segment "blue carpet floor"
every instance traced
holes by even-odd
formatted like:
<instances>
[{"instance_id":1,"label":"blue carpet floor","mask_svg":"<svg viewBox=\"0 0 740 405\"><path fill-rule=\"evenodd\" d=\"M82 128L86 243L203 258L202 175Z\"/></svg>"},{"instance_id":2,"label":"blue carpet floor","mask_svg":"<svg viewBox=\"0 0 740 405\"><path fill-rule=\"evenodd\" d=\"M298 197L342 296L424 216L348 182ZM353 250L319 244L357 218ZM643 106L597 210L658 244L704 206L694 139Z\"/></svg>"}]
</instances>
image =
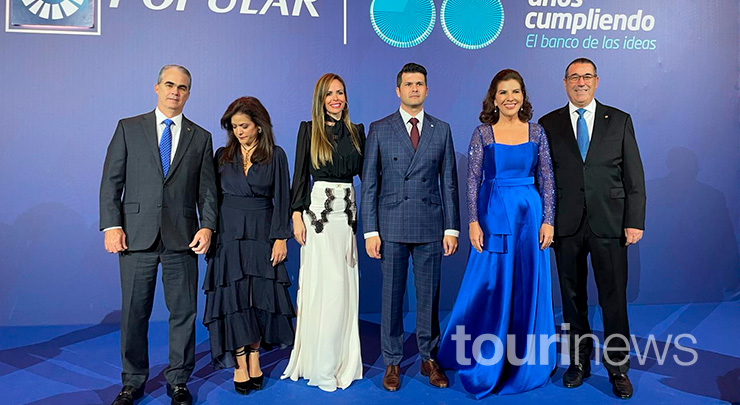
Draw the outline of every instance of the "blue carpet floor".
<instances>
[{"instance_id":1,"label":"blue carpet floor","mask_svg":"<svg viewBox=\"0 0 740 405\"><path fill-rule=\"evenodd\" d=\"M627 402L614 398L603 366L596 366L584 385L575 389L565 389L560 381L566 366L560 365L550 384L538 390L511 396L494 396L478 401L465 392L455 373L447 372L452 382L449 389L435 389L421 376L414 334L408 333L405 348L406 357L402 364L402 389L394 393L385 392L381 386L383 366L380 354L378 315L372 314L361 317L361 331L365 378L352 384L348 389L328 394L301 381L280 380L279 376L287 364L289 349L273 351L262 355L263 370L268 379L264 390L243 397L234 393L229 370L214 371L209 364L207 333L200 325L197 331L197 366L189 385L198 403L320 404L463 404L486 403L548 404L552 403L573 404L740 404L740 302L630 306L631 331L637 338L639 351L650 343L650 352L644 358L633 351L630 376L635 388L634 398ZM109 404L120 389L119 333L116 313L112 313L100 324L94 325L0 328L0 404ZM163 373L167 360L167 324L155 321L150 327L150 346L151 376L140 404L168 404ZM679 344L696 351L697 362L690 366L681 366L675 360L689 361L693 356L675 345L675 337L682 334L694 335L696 343L684 337ZM594 330L602 329L598 311L592 309ZM412 333L414 324L413 313L405 318L406 330ZM649 339L650 334L656 338L654 346ZM665 353L665 362L658 360Z\"/></svg>"}]
</instances>

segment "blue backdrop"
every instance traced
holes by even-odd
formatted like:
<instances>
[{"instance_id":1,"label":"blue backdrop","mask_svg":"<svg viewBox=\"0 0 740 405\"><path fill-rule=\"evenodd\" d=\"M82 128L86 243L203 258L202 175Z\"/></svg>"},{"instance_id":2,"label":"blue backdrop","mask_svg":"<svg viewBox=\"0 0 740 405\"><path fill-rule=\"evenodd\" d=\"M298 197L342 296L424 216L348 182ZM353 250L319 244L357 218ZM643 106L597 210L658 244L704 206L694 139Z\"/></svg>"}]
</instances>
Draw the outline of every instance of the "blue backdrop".
<instances>
[{"instance_id":1,"label":"blue backdrop","mask_svg":"<svg viewBox=\"0 0 740 405\"><path fill-rule=\"evenodd\" d=\"M152 110L157 102L153 89L159 67L170 62L185 65L193 74L192 93L184 114L213 133L215 147L226 141L217 123L227 105L242 94L259 97L271 113L278 141L292 159L299 121L310 119L310 102L314 83L323 72L336 72L346 79L352 120L368 124L399 108L394 89L396 72L409 60L424 64L429 72L426 111L451 123L458 155L463 208L467 146L491 77L502 68L515 68L524 75L537 118L567 102L561 79L567 62L582 55L595 60L601 80L596 95L600 101L632 113L645 168L649 203L644 241L630 250L629 300L634 303L713 301L737 298L739 265L738 236L740 209L740 120L740 4L734 0L709 2L642 0L496 0L469 2L433 0L376 1L372 20L370 0L126 0L103 0L92 8L101 12L99 35L0 32L0 90L0 190L0 325L96 323L121 306L117 257L105 253L98 225L98 190L105 151L118 119ZM449 309L457 293L469 249L466 229L462 231L460 252L443 263L441 309ZM379 312L380 270L361 250L361 312ZM289 244L289 269L297 282L298 248ZM167 319L161 297L155 306L155 319ZM390 45L382 37L410 42L406 48ZM22 0L11 0L0 7L23 7ZM629 18L624 29L615 22L621 13ZM393 19L403 13L411 17L406 25ZM496 21L496 6L504 11Z\"/></svg>"}]
</instances>

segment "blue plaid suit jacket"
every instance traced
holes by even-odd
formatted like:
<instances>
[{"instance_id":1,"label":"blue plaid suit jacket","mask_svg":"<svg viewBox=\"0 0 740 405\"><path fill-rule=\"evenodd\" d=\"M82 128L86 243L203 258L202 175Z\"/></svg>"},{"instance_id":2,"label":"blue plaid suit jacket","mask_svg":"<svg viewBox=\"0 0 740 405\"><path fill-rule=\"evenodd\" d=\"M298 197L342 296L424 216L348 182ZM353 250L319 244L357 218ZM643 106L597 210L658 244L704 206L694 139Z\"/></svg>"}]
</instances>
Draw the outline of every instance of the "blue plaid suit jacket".
<instances>
[{"instance_id":1,"label":"blue plaid suit jacket","mask_svg":"<svg viewBox=\"0 0 740 405\"><path fill-rule=\"evenodd\" d=\"M418 150L414 150L400 112L396 112L370 125L365 148L362 183L361 210L364 232L379 232L381 240L402 243L426 243L443 240L444 229L460 230L456 160L453 142L449 125L425 112Z\"/></svg>"}]
</instances>

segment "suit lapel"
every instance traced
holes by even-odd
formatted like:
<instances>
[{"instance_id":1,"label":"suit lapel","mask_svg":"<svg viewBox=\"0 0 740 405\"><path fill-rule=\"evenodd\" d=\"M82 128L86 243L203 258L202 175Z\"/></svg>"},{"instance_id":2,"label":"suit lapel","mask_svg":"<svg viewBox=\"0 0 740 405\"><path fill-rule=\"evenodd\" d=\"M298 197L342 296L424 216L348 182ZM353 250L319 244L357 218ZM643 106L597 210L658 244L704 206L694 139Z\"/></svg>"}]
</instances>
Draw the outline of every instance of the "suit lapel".
<instances>
[{"instance_id":1,"label":"suit lapel","mask_svg":"<svg viewBox=\"0 0 740 405\"><path fill-rule=\"evenodd\" d=\"M560 110L561 119L560 122L561 127L557 134L562 137L562 141L567 145L568 145L568 149L572 155L576 156L578 160L582 161L581 155L578 146L575 133L574 132L569 110L569 105L567 105Z\"/></svg>"},{"instance_id":2,"label":"suit lapel","mask_svg":"<svg viewBox=\"0 0 740 405\"><path fill-rule=\"evenodd\" d=\"M421 134L417 150L407 171L407 174L410 173L417 164L424 154L433 139L435 129L433 119L430 115L426 114L423 121Z\"/></svg>"},{"instance_id":3,"label":"suit lapel","mask_svg":"<svg viewBox=\"0 0 740 405\"><path fill-rule=\"evenodd\" d=\"M181 162L186 151L192 140L193 123L183 116L182 119L182 128L180 129L179 140L176 152L170 168L168 174L167 179L169 179L174 171L178 168Z\"/></svg>"},{"instance_id":4,"label":"suit lapel","mask_svg":"<svg viewBox=\"0 0 740 405\"><path fill-rule=\"evenodd\" d=\"M586 160L588 161L588 159L596 149L603 138L608 124L608 109L597 101L597 104L594 117L594 126L592 132L591 139L587 156Z\"/></svg>"},{"instance_id":5,"label":"suit lapel","mask_svg":"<svg viewBox=\"0 0 740 405\"><path fill-rule=\"evenodd\" d=\"M154 165L157 169L161 177L163 177L163 172L158 142L156 116L153 110L151 113L144 115L142 122L143 132L149 146L150 151L152 152L155 163Z\"/></svg>"},{"instance_id":6,"label":"suit lapel","mask_svg":"<svg viewBox=\"0 0 740 405\"><path fill-rule=\"evenodd\" d=\"M396 111L392 120L393 133L396 135L404 150L409 156L413 158L415 152L412 145L408 131L407 131L405 123L402 118L400 112Z\"/></svg>"}]
</instances>

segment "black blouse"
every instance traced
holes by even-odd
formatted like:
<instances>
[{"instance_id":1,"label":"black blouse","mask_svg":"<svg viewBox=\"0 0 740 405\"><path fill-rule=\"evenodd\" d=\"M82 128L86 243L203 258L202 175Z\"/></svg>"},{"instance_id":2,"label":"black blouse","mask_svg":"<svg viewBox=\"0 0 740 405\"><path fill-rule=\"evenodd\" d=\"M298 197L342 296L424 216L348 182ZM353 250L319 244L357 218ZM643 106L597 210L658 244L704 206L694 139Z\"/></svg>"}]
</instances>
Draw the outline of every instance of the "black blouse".
<instances>
[{"instance_id":1,"label":"black blouse","mask_svg":"<svg viewBox=\"0 0 740 405\"><path fill-rule=\"evenodd\" d=\"M332 126L326 126L327 135L334 146L332 153L333 162L329 162L317 169L312 166L310 157L312 121L305 121L300 124L297 140L294 176L291 191L291 211L302 211L310 207L310 199L311 177L316 181L352 183L354 175L361 175L363 158L354 146L349 131L343 122L339 121ZM353 124L359 135L360 150L364 150L365 140L364 126L360 124Z\"/></svg>"},{"instance_id":2,"label":"black blouse","mask_svg":"<svg viewBox=\"0 0 740 405\"><path fill-rule=\"evenodd\" d=\"M241 148L238 148L235 158L235 163L219 165L219 161L224 149L223 147L218 149L215 154L215 162L220 203L225 195L272 199L274 205L272 219L270 226L270 239L287 239L291 237L289 205L289 176L287 158L283 149L276 145L273 150L273 156L271 162L264 164L253 164L245 175L243 170Z\"/></svg>"}]
</instances>

